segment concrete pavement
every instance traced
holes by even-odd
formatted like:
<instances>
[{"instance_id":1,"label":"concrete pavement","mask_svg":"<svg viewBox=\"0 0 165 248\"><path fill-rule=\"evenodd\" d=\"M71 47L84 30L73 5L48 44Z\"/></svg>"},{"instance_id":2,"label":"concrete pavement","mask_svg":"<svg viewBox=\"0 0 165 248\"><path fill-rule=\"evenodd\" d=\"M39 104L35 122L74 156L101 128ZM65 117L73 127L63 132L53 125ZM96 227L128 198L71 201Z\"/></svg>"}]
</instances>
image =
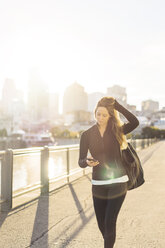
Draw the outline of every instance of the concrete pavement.
<instances>
[{"instance_id":1,"label":"concrete pavement","mask_svg":"<svg viewBox=\"0 0 165 248\"><path fill-rule=\"evenodd\" d=\"M91 191L91 182L90 184L91 175L82 177L78 180L55 191L46 196L43 196L21 207L16 208L9 212L4 212L0 214L0 248L26 248L30 247L35 248L62 248L66 247L71 248L99 248L103 247L103 241L97 226L96 220L93 209ZM165 151L165 141L161 141L139 152L139 154L143 162L143 166L146 180L145 184L138 189L134 190L128 192L124 203L118 217L117 226L117 239L115 248L165 248L165 242L164 234L165 226Z\"/></svg>"}]
</instances>

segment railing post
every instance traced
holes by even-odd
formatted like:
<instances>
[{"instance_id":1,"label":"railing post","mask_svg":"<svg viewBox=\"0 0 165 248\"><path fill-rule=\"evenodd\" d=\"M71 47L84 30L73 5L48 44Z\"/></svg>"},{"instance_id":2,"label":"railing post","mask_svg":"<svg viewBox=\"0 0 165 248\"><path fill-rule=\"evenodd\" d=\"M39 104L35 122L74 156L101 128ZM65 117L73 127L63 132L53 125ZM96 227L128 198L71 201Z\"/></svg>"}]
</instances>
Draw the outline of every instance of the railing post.
<instances>
[{"instance_id":1,"label":"railing post","mask_svg":"<svg viewBox=\"0 0 165 248\"><path fill-rule=\"evenodd\" d=\"M5 153L2 161L1 174L1 187L2 200L4 200L1 205L1 211L10 211L8 210L12 209L12 197L13 179L13 152L11 149L7 149Z\"/></svg>"},{"instance_id":2,"label":"railing post","mask_svg":"<svg viewBox=\"0 0 165 248\"><path fill-rule=\"evenodd\" d=\"M66 153L67 159L67 183L69 183L70 179L69 181L70 167L70 163L69 152L69 148L67 148L67 155Z\"/></svg>"},{"instance_id":3,"label":"railing post","mask_svg":"<svg viewBox=\"0 0 165 248\"><path fill-rule=\"evenodd\" d=\"M41 149L41 195L43 195L49 192L49 183L48 170L49 154L49 149L46 145L43 149L42 151Z\"/></svg>"}]
</instances>

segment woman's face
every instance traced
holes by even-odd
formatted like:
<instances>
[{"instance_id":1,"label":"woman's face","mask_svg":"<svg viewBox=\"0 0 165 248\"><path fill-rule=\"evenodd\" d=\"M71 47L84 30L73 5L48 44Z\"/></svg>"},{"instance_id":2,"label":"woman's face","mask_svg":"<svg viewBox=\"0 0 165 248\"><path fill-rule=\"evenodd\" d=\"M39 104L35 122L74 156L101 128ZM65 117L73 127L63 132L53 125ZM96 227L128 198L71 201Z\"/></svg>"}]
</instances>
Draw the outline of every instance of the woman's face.
<instances>
[{"instance_id":1,"label":"woman's face","mask_svg":"<svg viewBox=\"0 0 165 248\"><path fill-rule=\"evenodd\" d=\"M110 116L107 109L104 107L98 107L96 111L96 115L95 116L97 121L100 126L105 126L107 123L110 117Z\"/></svg>"}]
</instances>

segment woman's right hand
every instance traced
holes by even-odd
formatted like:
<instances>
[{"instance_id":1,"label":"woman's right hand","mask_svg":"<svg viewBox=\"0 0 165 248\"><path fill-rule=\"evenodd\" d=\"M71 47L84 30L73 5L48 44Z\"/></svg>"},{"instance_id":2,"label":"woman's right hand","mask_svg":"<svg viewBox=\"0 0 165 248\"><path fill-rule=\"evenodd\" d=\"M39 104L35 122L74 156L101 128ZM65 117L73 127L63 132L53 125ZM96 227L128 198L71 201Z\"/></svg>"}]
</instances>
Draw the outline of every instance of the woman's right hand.
<instances>
[{"instance_id":1,"label":"woman's right hand","mask_svg":"<svg viewBox=\"0 0 165 248\"><path fill-rule=\"evenodd\" d=\"M86 160L86 161L88 165L88 166L93 167L98 165L99 163L98 159L97 161L88 160L88 158L91 159L93 159L93 157L88 157Z\"/></svg>"}]
</instances>

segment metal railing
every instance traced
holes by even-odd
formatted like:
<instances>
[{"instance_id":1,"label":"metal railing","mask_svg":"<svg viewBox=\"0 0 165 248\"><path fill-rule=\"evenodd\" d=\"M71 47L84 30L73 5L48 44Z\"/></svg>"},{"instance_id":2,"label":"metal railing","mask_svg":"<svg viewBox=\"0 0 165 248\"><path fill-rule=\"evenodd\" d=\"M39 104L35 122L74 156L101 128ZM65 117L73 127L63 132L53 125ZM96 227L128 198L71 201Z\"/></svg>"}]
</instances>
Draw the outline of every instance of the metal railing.
<instances>
[{"instance_id":1,"label":"metal railing","mask_svg":"<svg viewBox=\"0 0 165 248\"><path fill-rule=\"evenodd\" d=\"M12 200L17 197L26 193L37 189L40 190L40 194L43 195L57 188L62 185L64 185L82 176L91 172L91 168L89 167L83 169L78 166L79 145L68 145L66 146L45 147L35 148L31 148L15 150L8 149L8 150L0 152L0 195L1 211L11 210L12 206ZM137 150L143 149L148 146L156 142L158 139L138 139L134 140L128 140L135 148Z\"/></svg>"}]
</instances>

